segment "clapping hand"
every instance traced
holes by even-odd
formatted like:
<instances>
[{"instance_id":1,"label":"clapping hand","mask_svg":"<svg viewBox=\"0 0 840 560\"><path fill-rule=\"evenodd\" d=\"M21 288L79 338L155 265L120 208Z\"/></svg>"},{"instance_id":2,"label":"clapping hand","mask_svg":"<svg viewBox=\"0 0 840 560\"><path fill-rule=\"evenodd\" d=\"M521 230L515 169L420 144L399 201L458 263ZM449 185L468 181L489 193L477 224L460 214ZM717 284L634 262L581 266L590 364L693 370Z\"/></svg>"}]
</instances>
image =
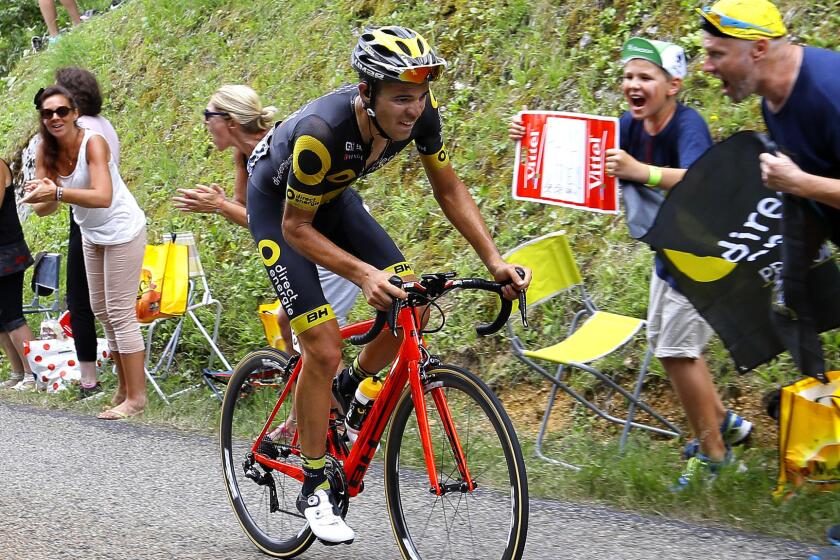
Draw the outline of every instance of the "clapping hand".
<instances>
[{"instance_id":1,"label":"clapping hand","mask_svg":"<svg viewBox=\"0 0 840 560\"><path fill-rule=\"evenodd\" d=\"M208 186L201 184L196 184L196 188L192 189L186 189L180 188L176 190L182 196L177 196L172 198L175 207L180 210L186 212L190 212L207 213L219 211L226 198L224 190L217 184L214 183Z\"/></svg>"},{"instance_id":2,"label":"clapping hand","mask_svg":"<svg viewBox=\"0 0 840 560\"><path fill-rule=\"evenodd\" d=\"M20 201L28 204L56 201L57 185L49 178L35 179L25 182L24 189L27 194Z\"/></svg>"}]
</instances>

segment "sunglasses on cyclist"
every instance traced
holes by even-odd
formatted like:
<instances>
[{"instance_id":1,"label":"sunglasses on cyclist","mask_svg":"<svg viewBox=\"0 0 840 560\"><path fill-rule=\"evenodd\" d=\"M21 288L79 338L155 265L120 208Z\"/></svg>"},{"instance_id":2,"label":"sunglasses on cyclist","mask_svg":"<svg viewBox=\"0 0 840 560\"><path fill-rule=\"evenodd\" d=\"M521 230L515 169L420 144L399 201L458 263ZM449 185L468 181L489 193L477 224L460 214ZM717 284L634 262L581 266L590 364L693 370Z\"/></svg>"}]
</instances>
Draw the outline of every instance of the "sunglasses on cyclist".
<instances>
[{"instance_id":1,"label":"sunglasses on cyclist","mask_svg":"<svg viewBox=\"0 0 840 560\"><path fill-rule=\"evenodd\" d=\"M401 81L418 84L425 83L437 79L443 68L442 64L435 66L430 66L410 67L403 70L399 77Z\"/></svg>"},{"instance_id":2,"label":"sunglasses on cyclist","mask_svg":"<svg viewBox=\"0 0 840 560\"><path fill-rule=\"evenodd\" d=\"M710 6L702 8L703 15L715 24L720 28L730 28L755 30L765 34L769 37L774 37L778 35L768 28L733 18L713 10Z\"/></svg>"},{"instance_id":3,"label":"sunglasses on cyclist","mask_svg":"<svg viewBox=\"0 0 840 560\"><path fill-rule=\"evenodd\" d=\"M207 122L211 116L220 116L226 118L230 117L230 114L227 112L222 112L212 111L205 109L203 113L204 115L204 121Z\"/></svg>"},{"instance_id":4,"label":"sunglasses on cyclist","mask_svg":"<svg viewBox=\"0 0 840 560\"><path fill-rule=\"evenodd\" d=\"M40 109L39 112L42 119L47 120L51 119L54 115L58 115L59 118L64 118L72 112L73 108L65 106L61 106L55 109Z\"/></svg>"}]
</instances>

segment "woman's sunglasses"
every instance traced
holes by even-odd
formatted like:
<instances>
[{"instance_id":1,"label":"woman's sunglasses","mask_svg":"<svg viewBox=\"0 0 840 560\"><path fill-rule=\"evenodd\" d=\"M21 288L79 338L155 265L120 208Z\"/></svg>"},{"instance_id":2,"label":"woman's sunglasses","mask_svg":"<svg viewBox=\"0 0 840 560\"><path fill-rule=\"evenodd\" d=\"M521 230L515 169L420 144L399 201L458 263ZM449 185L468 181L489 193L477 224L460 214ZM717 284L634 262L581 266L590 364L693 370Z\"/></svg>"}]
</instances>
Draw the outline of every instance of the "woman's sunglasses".
<instances>
[{"instance_id":1,"label":"woman's sunglasses","mask_svg":"<svg viewBox=\"0 0 840 560\"><path fill-rule=\"evenodd\" d=\"M47 120L51 119L54 115L58 115L59 118L64 118L72 112L73 108L65 106L61 106L55 109L40 109L40 114L42 119Z\"/></svg>"},{"instance_id":2,"label":"woman's sunglasses","mask_svg":"<svg viewBox=\"0 0 840 560\"><path fill-rule=\"evenodd\" d=\"M205 109L203 115L204 113L204 119L206 123L208 121L210 117L215 116L219 116L227 118L231 116L228 112L220 112L212 111Z\"/></svg>"}]
</instances>

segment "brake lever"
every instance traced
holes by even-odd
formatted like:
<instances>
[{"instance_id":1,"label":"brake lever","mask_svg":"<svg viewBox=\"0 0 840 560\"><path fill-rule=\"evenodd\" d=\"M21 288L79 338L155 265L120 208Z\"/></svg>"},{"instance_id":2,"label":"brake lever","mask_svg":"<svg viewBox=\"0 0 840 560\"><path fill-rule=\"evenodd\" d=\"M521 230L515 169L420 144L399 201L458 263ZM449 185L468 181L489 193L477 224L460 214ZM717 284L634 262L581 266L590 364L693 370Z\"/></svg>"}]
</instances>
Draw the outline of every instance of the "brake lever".
<instances>
[{"instance_id":1,"label":"brake lever","mask_svg":"<svg viewBox=\"0 0 840 560\"><path fill-rule=\"evenodd\" d=\"M395 298L389 310L387 321L391 332L394 338L398 338L397 325L397 318L401 301ZM402 279L398 276L394 275L389 280L390 283L396 287L402 289L403 283Z\"/></svg>"},{"instance_id":2,"label":"brake lever","mask_svg":"<svg viewBox=\"0 0 840 560\"><path fill-rule=\"evenodd\" d=\"M526 314L527 303L526 298L526 290L520 290L518 294L518 299L519 309L521 317L523 327L527 328L529 327ZM520 278L524 279L525 275L525 271L520 267L515 267L516 272L519 274Z\"/></svg>"}]
</instances>

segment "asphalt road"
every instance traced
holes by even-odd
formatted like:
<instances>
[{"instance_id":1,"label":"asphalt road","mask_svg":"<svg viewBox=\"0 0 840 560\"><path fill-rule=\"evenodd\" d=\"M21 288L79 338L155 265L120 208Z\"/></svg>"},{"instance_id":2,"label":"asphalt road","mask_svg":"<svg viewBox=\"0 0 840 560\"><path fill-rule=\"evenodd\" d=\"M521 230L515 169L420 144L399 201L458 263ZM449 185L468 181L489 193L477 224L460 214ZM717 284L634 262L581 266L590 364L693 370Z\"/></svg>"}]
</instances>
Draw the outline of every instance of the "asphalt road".
<instances>
[{"instance_id":1,"label":"asphalt road","mask_svg":"<svg viewBox=\"0 0 840 560\"><path fill-rule=\"evenodd\" d=\"M223 487L215 439L121 422L107 422L90 417L0 403L0 560L83 559L222 559L239 560L264 558L245 537L230 510ZM617 511L608 508L544 500L532 500L526 559L680 560L685 559L744 560L807 559L816 546ZM352 546L326 548L316 543L301 559L326 559L391 560L397 557L384 504L380 472L375 468L368 473L367 490L351 502L348 521L358 534Z\"/></svg>"}]
</instances>

